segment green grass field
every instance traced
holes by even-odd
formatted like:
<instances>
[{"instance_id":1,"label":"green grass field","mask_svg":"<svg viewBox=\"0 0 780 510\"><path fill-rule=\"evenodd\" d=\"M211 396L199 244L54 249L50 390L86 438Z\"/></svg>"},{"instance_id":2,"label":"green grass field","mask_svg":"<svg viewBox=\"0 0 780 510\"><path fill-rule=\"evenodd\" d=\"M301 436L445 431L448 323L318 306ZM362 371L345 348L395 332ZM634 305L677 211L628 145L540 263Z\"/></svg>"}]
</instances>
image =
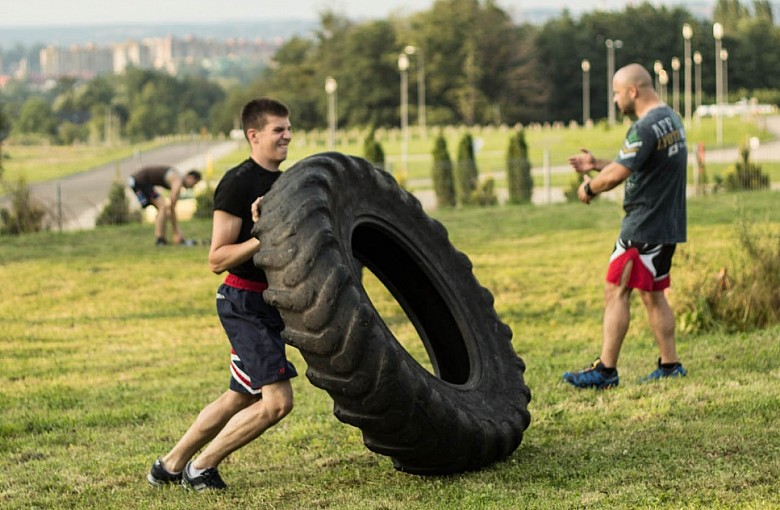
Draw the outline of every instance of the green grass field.
<instances>
[{"instance_id":1,"label":"green grass field","mask_svg":"<svg viewBox=\"0 0 780 510\"><path fill-rule=\"evenodd\" d=\"M538 171L543 168L547 157L550 166L567 165L568 157L585 147L601 157L610 158L615 156L628 126L620 124L610 129L605 126L584 127L528 127L525 133L532 167ZM431 127L424 138L414 127L410 131L408 155L408 171L404 172L400 135L398 131L380 132L376 135L384 148L387 169L407 179L407 190L433 189L430 182L414 182L431 178L433 142L440 131ZM478 169L482 177L505 172L508 140L515 131L509 127L447 127L443 130L452 162L457 160L458 145L465 132L470 132L481 148L476 153ZM771 135L754 122L747 122L741 118L726 118L724 122L724 147L738 147L753 135L765 140L771 139ZM327 132L294 133L286 167L311 154L327 151ZM687 131L690 143L704 142L708 150L716 147L715 121L706 118ZM363 156L363 132L340 132L334 151ZM215 165L218 175L245 158L246 151L244 147ZM552 174L551 185L558 187L569 186L572 174ZM780 163L763 164L763 170L771 175L771 181L780 181ZM725 165L713 165L709 172L711 177L723 172ZM536 175L534 184L539 190L544 184L543 178ZM505 187L504 178L500 177L496 183L498 187ZM689 181L693 182L692 167L689 171Z\"/></svg>"},{"instance_id":2,"label":"green grass field","mask_svg":"<svg viewBox=\"0 0 780 510\"><path fill-rule=\"evenodd\" d=\"M30 183L59 178L125 157L163 142L158 141L136 146L105 147L101 146L3 146L5 178L11 180L23 177ZM614 158L628 126L620 124L610 129L600 125L591 128L541 127L528 127L526 133L530 159L534 169L543 169L547 152L550 166L566 165L568 157L584 147L605 158ZM431 175L433 142L439 131L432 127L424 138L416 129L411 129L408 156L408 171L403 171L399 130L377 133L385 152L388 169L399 175L404 174L408 180L430 179ZM505 160L509 137L515 132L511 128L481 127L467 128L463 126L443 129L452 161L457 161L458 143L467 129L481 147L476 154L479 173L484 176L506 171ZM295 132L286 167L309 155L327 150L327 132ZM724 147L737 147L752 135L764 140L771 136L755 122L747 122L741 118L726 118L724 122ZM709 150L716 147L715 122L706 117L687 131L690 143L704 142ZM348 154L363 156L363 132L355 130L347 132L341 132L334 150ZM233 154L214 163L217 177L247 156L247 147L243 146ZM780 181L780 164L765 165L764 171L769 172L773 181ZM552 175L552 186L567 186L572 175ZM410 183L409 189L429 189L431 185ZM543 178L537 177L534 184L538 188L543 187ZM718 170L713 167L713 176ZM500 180L497 186L504 186Z\"/></svg>"},{"instance_id":3,"label":"green grass field","mask_svg":"<svg viewBox=\"0 0 780 510\"><path fill-rule=\"evenodd\" d=\"M53 145L2 145L3 157L4 177L9 180L17 180L22 178L31 183L60 178L75 173L82 172L112 161L133 156L138 151L143 151L161 145L163 141L156 141L135 145L124 145L112 146L90 145L59 146Z\"/></svg>"},{"instance_id":4,"label":"green grass field","mask_svg":"<svg viewBox=\"0 0 780 510\"><path fill-rule=\"evenodd\" d=\"M590 206L567 204L454 210L435 213L449 230L452 243L471 258L477 278L494 293L498 314L514 330L514 347L527 364L526 381L533 393L532 422L520 447L509 459L480 471L444 477L421 477L395 472L389 460L365 449L359 430L340 423L332 414L332 400L302 376L293 381L297 406L288 418L223 463L221 471L231 489L221 494L190 494L177 487L153 489L144 480L150 464L176 441L203 405L221 393L228 383L228 345L214 311L214 292L221 278L208 272L205 246L154 248L151 224L66 233L47 233L3 238L0 247L0 325L0 506L4 509L172 509L245 507L255 509L425 509L700 508L767 509L780 507L780 430L777 425L780 396L780 327L738 334L679 335L679 351L690 375L685 379L640 386L635 380L652 370L657 355L638 297L620 363L621 387L607 392L577 391L561 382L562 371L583 367L599 353L603 270L622 215L618 205L600 200ZM697 275L713 273L732 260L735 219L742 217L780 227L777 192L709 196L689 200L690 241L679 249L673 274L672 303L679 293L696 292L690 285ZM366 285L386 321L403 321L394 302L369 278ZM425 359L423 345L407 327L398 339L417 359ZM209 238L210 223L192 220L182 226L189 238ZM296 350L287 350L302 375L306 365Z\"/></svg>"}]
</instances>

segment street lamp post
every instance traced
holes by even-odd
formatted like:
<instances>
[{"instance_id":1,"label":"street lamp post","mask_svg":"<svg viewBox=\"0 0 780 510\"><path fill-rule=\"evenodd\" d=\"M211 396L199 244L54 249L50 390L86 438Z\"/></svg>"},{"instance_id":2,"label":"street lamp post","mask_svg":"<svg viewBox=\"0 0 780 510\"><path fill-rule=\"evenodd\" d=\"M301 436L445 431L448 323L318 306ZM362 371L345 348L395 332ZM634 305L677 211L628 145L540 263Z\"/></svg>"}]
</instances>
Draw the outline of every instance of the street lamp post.
<instances>
[{"instance_id":1,"label":"street lamp post","mask_svg":"<svg viewBox=\"0 0 780 510\"><path fill-rule=\"evenodd\" d=\"M723 33L723 28L721 24L717 22L713 24L713 34L715 41L715 55L716 77L716 103L715 107L716 125L716 139L718 145L722 145L723 139L722 112L720 111L723 98L722 83L722 71L721 48Z\"/></svg>"},{"instance_id":2,"label":"street lamp post","mask_svg":"<svg viewBox=\"0 0 780 510\"><path fill-rule=\"evenodd\" d=\"M660 79L660 74L663 69L663 65L660 60L656 60L653 67L655 79L654 84L656 92L660 97L661 95Z\"/></svg>"},{"instance_id":3,"label":"street lamp post","mask_svg":"<svg viewBox=\"0 0 780 510\"><path fill-rule=\"evenodd\" d=\"M673 57L671 61L671 65L673 72L672 76L673 98L673 107L675 111L680 112L679 89L679 77L680 61L678 57Z\"/></svg>"},{"instance_id":4,"label":"street lamp post","mask_svg":"<svg viewBox=\"0 0 780 510\"><path fill-rule=\"evenodd\" d=\"M668 73L663 68L659 73L659 82L661 89L661 96L662 100L666 102L667 94L667 85L669 80Z\"/></svg>"},{"instance_id":5,"label":"street lamp post","mask_svg":"<svg viewBox=\"0 0 780 510\"><path fill-rule=\"evenodd\" d=\"M702 98L701 71L702 57L701 52L697 51L693 55L693 59L695 66L695 103L697 115L697 122L699 119L699 107L701 106Z\"/></svg>"},{"instance_id":6,"label":"street lamp post","mask_svg":"<svg viewBox=\"0 0 780 510\"><path fill-rule=\"evenodd\" d=\"M692 91L691 82L691 40L693 35L693 31L691 27L688 23L685 23L682 28L682 33L684 40L684 68L685 78L684 98L685 106L685 119L687 127L691 125L692 110L691 105L691 95Z\"/></svg>"},{"instance_id":7,"label":"street lamp post","mask_svg":"<svg viewBox=\"0 0 780 510\"><path fill-rule=\"evenodd\" d=\"M401 142L402 150L402 171L408 172L408 79L407 74L409 66L409 60L406 53L401 53L398 58L398 66L401 77L401 84L400 88L401 96L401 134L402 138Z\"/></svg>"},{"instance_id":8,"label":"street lamp post","mask_svg":"<svg viewBox=\"0 0 780 510\"><path fill-rule=\"evenodd\" d=\"M721 53L723 64L723 95L724 103L727 104L729 103L729 98L728 93L729 89L728 72L728 60L729 56L727 50L723 49Z\"/></svg>"},{"instance_id":9,"label":"street lamp post","mask_svg":"<svg viewBox=\"0 0 780 510\"><path fill-rule=\"evenodd\" d=\"M615 65L615 49L621 49L624 43L620 40L608 39L604 42L607 49L607 74L608 96L608 122L610 126L614 125L616 116L613 95L612 79L615 71L614 69Z\"/></svg>"},{"instance_id":10,"label":"street lamp post","mask_svg":"<svg viewBox=\"0 0 780 510\"><path fill-rule=\"evenodd\" d=\"M581 68L583 72L582 80L583 110L583 126L588 126L590 119L590 81L589 77L590 67L590 63L588 59L583 59L581 63Z\"/></svg>"},{"instance_id":11,"label":"street lamp post","mask_svg":"<svg viewBox=\"0 0 780 510\"><path fill-rule=\"evenodd\" d=\"M418 99L418 124L421 136L426 137L427 135L427 126L426 103L425 72L424 55L421 48L409 45L405 47L404 52L408 55L416 55L418 64L417 73Z\"/></svg>"},{"instance_id":12,"label":"street lamp post","mask_svg":"<svg viewBox=\"0 0 780 510\"><path fill-rule=\"evenodd\" d=\"M332 76L327 76L325 83L325 88L328 98L328 127L329 131L328 146L331 150L335 147L336 139L337 122L336 109L336 100L337 82Z\"/></svg>"}]
</instances>

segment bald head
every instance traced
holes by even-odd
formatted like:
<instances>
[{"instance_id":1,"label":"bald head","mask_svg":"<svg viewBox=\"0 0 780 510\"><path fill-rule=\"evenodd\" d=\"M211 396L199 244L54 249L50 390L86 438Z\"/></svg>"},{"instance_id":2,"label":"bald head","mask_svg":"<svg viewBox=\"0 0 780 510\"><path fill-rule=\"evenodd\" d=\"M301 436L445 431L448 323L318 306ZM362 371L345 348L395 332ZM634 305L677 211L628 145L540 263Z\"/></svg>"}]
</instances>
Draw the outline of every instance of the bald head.
<instances>
[{"instance_id":1,"label":"bald head","mask_svg":"<svg viewBox=\"0 0 780 510\"><path fill-rule=\"evenodd\" d=\"M613 77L613 88L614 100L619 109L630 118L641 117L648 110L660 104L660 100L653 86L652 78L647 70L639 64L633 63L619 69Z\"/></svg>"},{"instance_id":2,"label":"bald head","mask_svg":"<svg viewBox=\"0 0 780 510\"><path fill-rule=\"evenodd\" d=\"M652 79L648 71L642 66L640 64L632 63L621 68L615 73L614 78L615 81L619 81L624 84L630 86L632 85L640 89L653 87Z\"/></svg>"}]
</instances>

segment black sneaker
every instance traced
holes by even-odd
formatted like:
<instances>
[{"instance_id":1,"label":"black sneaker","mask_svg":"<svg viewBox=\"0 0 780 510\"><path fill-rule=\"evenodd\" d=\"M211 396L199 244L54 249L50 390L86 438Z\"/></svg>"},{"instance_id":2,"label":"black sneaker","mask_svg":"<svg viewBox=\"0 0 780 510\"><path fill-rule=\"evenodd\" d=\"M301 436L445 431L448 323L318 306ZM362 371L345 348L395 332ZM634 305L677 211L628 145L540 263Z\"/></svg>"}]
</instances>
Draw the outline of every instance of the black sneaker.
<instances>
[{"instance_id":1,"label":"black sneaker","mask_svg":"<svg viewBox=\"0 0 780 510\"><path fill-rule=\"evenodd\" d=\"M223 490L227 488L227 486L220 476L216 467L208 468L199 475L191 477L188 472L191 463L190 461L182 472L181 483L185 488L201 492L207 490Z\"/></svg>"},{"instance_id":2,"label":"black sneaker","mask_svg":"<svg viewBox=\"0 0 780 510\"><path fill-rule=\"evenodd\" d=\"M157 238L155 242L155 245L159 247L162 246L166 246L168 243L166 239L161 237L159 238Z\"/></svg>"},{"instance_id":3,"label":"black sneaker","mask_svg":"<svg viewBox=\"0 0 780 510\"><path fill-rule=\"evenodd\" d=\"M152 485L157 487L173 483L180 483L182 479L182 473L171 473L164 467L161 460L157 459L153 464L151 469L147 476L147 481Z\"/></svg>"}]
</instances>

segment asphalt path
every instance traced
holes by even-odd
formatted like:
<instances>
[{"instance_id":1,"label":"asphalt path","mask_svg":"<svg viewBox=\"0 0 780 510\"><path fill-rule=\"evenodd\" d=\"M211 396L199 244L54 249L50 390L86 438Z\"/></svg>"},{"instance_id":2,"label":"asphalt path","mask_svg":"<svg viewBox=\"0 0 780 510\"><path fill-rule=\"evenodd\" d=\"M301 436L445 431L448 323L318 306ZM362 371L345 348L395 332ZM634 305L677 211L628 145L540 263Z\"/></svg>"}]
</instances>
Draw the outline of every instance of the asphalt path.
<instances>
[{"instance_id":1,"label":"asphalt path","mask_svg":"<svg viewBox=\"0 0 780 510\"><path fill-rule=\"evenodd\" d=\"M30 184L31 195L48 211L49 228L67 230L94 228L97 216L106 202L112 184L118 179L126 185L127 177L142 166L153 164L161 164L173 166L185 172L193 168L204 171L210 157L214 160L231 152L240 146L238 142L230 140L210 141L195 140L177 143L140 152L131 157L106 164L58 179ZM9 197L0 197L0 207L8 207Z\"/></svg>"}]
</instances>

